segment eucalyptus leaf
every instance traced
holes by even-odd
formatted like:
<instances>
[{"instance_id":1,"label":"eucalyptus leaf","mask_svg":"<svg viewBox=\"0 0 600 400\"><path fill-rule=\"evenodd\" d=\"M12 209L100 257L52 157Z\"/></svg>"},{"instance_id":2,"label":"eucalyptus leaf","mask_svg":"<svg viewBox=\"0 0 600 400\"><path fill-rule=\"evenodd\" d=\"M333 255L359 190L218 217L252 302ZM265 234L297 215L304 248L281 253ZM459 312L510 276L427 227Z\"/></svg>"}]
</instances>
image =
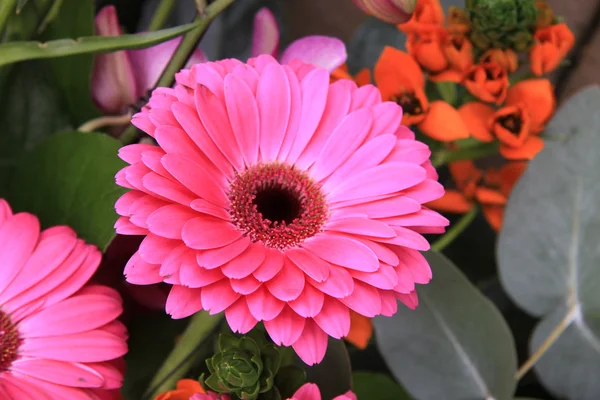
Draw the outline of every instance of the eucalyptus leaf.
<instances>
[{"instance_id":1,"label":"eucalyptus leaf","mask_svg":"<svg viewBox=\"0 0 600 400\"><path fill-rule=\"evenodd\" d=\"M60 57L75 55L108 52L126 49L132 49L145 48L163 42L181 35L201 25L204 21L200 20L196 22L154 32L150 32L117 36L99 36L83 37L76 39L64 39L54 40L44 43L32 41L4 43L0 45L0 66L24 60Z\"/></svg>"},{"instance_id":2,"label":"eucalyptus leaf","mask_svg":"<svg viewBox=\"0 0 600 400\"><path fill-rule=\"evenodd\" d=\"M411 399L404 389L391 378L388 376L380 373L366 372L355 372L353 375L353 391L357 396L358 399L380 400L409 400Z\"/></svg>"},{"instance_id":3,"label":"eucalyptus leaf","mask_svg":"<svg viewBox=\"0 0 600 400\"><path fill-rule=\"evenodd\" d=\"M352 374L349 355L345 344L343 340L337 340L330 337L328 343L327 351L324 358L321 363L308 367L300 361L298 365L302 367L306 370L307 381L316 383L319 386L323 399L330 399L345 393L351 389L352 383Z\"/></svg>"},{"instance_id":4,"label":"eucalyptus leaf","mask_svg":"<svg viewBox=\"0 0 600 400\"><path fill-rule=\"evenodd\" d=\"M451 262L440 253L430 252L425 254L433 273L432 282L417 289L420 303L415 311L401 306L392 318L376 317L374 323L378 348L392 373L410 394L420 400L488 399L505 400L512 398L516 384L514 377L517 364L513 338L507 325L499 312L491 302L483 296Z\"/></svg>"},{"instance_id":5,"label":"eucalyptus leaf","mask_svg":"<svg viewBox=\"0 0 600 400\"><path fill-rule=\"evenodd\" d=\"M68 132L51 136L32 151L24 155L17 166L11 180L9 195L10 203L16 211L26 211L36 214L44 227L59 225L69 225L85 240L105 250L115 235L113 226L117 219L114 207L115 202L126 191L116 185L114 179L115 175L125 164L116 156L120 145L118 141L106 135L94 133Z\"/></svg>"},{"instance_id":6,"label":"eucalyptus leaf","mask_svg":"<svg viewBox=\"0 0 600 400\"><path fill-rule=\"evenodd\" d=\"M532 315L544 318L535 331L530 349L532 353L554 332L562 333L537 364L536 370L542 381L551 391L574 400L600 398L600 319L600 248L597 243L600 232L600 215L598 211L600 196L597 173L600 168L600 115L597 111L600 100L600 86L593 86L583 90L570 99L557 113L546 130L546 137L563 138L563 141L547 140L543 151L533 160L513 191L506 208L505 219L498 246L499 273L503 286L517 304Z\"/></svg>"}]
</instances>

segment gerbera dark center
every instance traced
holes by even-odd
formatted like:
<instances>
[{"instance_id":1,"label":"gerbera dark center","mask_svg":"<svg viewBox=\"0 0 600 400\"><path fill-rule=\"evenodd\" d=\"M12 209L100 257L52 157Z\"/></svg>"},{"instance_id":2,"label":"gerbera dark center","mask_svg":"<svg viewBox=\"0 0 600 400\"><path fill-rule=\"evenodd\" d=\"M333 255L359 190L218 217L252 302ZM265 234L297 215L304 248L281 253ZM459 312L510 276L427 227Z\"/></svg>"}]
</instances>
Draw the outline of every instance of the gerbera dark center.
<instances>
[{"instance_id":1,"label":"gerbera dark center","mask_svg":"<svg viewBox=\"0 0 600 400\"><path fill-rule=\"evenodd\" d=\"M512 115L507 115L509 116L502 117L498 119L499 124L509 131L513 133L518 134L521 130L522 126L522 122L521 119L516 116Z\"/></svg>"},{"instance_id":2,"label":"gerbera dark center","mask_svg":"<svg viewBox=\"0 0 600 400\"><path fill-rule=\"evenodd\" d=\"M423 113L423 108L419 99L412 93L403 93L393 97L392 100L402 107L403 112L410 115L419 115Z\"/></svg>"},{"instance_id":3,"label":"gerbera dark center","mask_svg":"<svg viewBox=\"0 0 600 400\"><path fill-rule=\"evenodd\" d=\"M18 351L21 341L16 325L12 323L9 315L1 311L0 312L0 373L7 370L16 359L17 359Z\"/></svg>"},{"instance_id":4,"label":"gerbera dark center","mask_svg":"<svg viewBox=\"0 0 600 400\"><path fill-rule=\"evenodd\" d=\"M328 213L327 206L319 185L312 181L305 173L285 164L275 163L255 165L232 179L228 195L230 202L230 214L232 222L254 242L260 241L267 246L281 250L298 245L306 239L320 232Z\"/></svg>"}]
</instances>

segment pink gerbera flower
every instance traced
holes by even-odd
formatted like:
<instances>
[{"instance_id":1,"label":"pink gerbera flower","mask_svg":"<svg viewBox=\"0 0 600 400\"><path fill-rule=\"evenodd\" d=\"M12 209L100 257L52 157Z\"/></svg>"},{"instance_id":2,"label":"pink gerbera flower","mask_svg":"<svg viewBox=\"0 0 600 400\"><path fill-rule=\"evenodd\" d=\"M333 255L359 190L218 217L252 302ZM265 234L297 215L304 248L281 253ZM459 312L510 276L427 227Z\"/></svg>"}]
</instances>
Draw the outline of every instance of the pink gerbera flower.
<instances>
[{"instance_id":1,"label":"pink gerbera flower","mask_svg":"<svg viewBox=\"0 0 600 400\"><path fill-rule=\"evenodd\" d=\"M295 60L289 65L280 65L272 56L264 55L244 63L232 59L196 65L176 75L177 86L155 90L147 107L133 117L133 124L155 138L159 146L139 144L122 147L120 157L130 164L117 174L117 184L132 189L117 201L117 233L147 236L124 270L128 281L135 284L151 284L163 281L173 285L165 309L175 318L183 318L203 309L215 314L223 311L232 330L245 334L261 320L277 345L292 346L308 365L323 360L329 335L337 339L349 334L351 309L367 317L395 314L398 299L413 309L418 304L414 283L428 283L432 275L429 266L419 251L430 248L421 233L441 233L449 221L421 205L442 196L444 191L429 160L430 150L401 125L402 109L394 102L382 102L380 92L372 84L359 88L348 79L329 84L329 72Z\"/></svg>"},{"instance_id":2,"label":"pink gerbera flower","mask_svg":"<svg viewBox=\"0 0 600 400\"><path fill-rule=\"evenodd\" d=\"M127 351L125 327L115 319L122 313L122 302L117 292L107 287L95 285L84 286L97 269L101 259L100 251L78 238L73 230L63 225L40 231L38 219L29 213L13 214L7 202L0 200L0 399L24 400L89 399L116 399L119 393L111 390L122 386L122 358Z\"/></svg>"}]
</instances>

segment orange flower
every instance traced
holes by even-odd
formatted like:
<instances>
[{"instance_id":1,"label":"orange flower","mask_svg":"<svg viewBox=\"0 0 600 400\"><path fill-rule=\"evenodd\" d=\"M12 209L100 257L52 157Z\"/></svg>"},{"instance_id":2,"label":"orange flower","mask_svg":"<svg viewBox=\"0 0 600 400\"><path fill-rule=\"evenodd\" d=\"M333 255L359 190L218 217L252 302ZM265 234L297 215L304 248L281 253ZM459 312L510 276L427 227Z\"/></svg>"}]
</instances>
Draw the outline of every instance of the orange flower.
<instances>
[{"instance_id":1,"label":"orange flower","mask_svg":"<svg viewBox=\"0 0 600 400\"><path fill-rule=\"evenodd\" d=\"M554 13L550 5L544 0L537 0L536 3L537 12L537 16L536 29L543 29L553 24L554 18Z\"/></svg>"},{"instance_id":2,"label":"orange flower","mask_svg":"<svg viewBox=\"0 0 600 400\"><path fill-rule=\"evenodd\" d=\"M459 34L466 35L471 29L470 23L470 19L468 14L465 10L455 6L451 6L448 10L448 31L454 34Z\"/></svg>"},{"instance_id":3,"label":"orange flower","mask_svg":"<svg viewBox=\"0 0 600 400\"><path fill-rule=\"evenodd\" d=\"M502 104L506 97L509 85L507 71L496 62L485 62L472 66L466 73L463 82L467 89L472 95L485 102L494 103L498 105Z\"/></svg>"},{"instance_id":4,"label":"orange flower","mask_svg":"<svg viewBox=\"0 0 600 400\"><path fill-rule=\"evenodd\" d=\"M560 23L537 31L534 35L535 42L530 51L530 59L531 69L534 74L538 76L548 73L556 69L572 48L575 42L575 36L565 23Z\"/></svg>"},{"instance_id":5,"label":"orange flower","mask_svg":"<svg viewBox=\"0 0 600 400\"><path fill-rule=\"evenodd\" d=\"M531 120L531 130L536 133L542 131L546 123L552 116L556 108L556 100L552 83L547 79L528 79L520 82L510 87L507 94L506 101L506 105L514 105L522 103L527 107Z\"/></svg>"},{"instance_id":6,"label":"orange flower","mask_svg":"<svg viewBox=\"0 0 600 400\"><path fill-rule=\"evenodd\" d=\"M178 381L176 389L168 392L163 393L156 397L155 400L189 400L189 398L196 394L206 394L198 381L191 379L183 379Z\"/></svg>"},{"instance_id":7,"label":"orange flower","mask_svg":"<svg viewBox=\"0 0 600 400\"><path fill-rule=\"evenodd\" d=\"M330 76L330 82L332 83L338 80L343 79L347 79L352 80L360 87L371 83L371 77L369 69L365 68L360 71L353 77L350 73L347 64L343 64L332 72Z\"/></svg>"},{"instance_id":8,"label":"orange flower","mask_svg":"<svg viewBox=\"0 0 600 400\"><path fill-rule=\"evenodd\" d=\"M468 212L472 208L475 203L474 198L477 187L482 178L482 172L477 168L472 160L464 160L450 163L448 167L451 176L456 186L456 189L447 189L443 197L428 203L427 206L433 209L440 211L460 214Z\"/></svg>"},{"instance_id":9,"label":"orange flower","mask_svg":"<svg viewBox=\"0 0 600 400\"><path fill-rule=\"evenodd\" d=\"M445 17L439 0L418 0L416 8L410 20L405 23L397 25L398 29L406 33L437 31L443 29L443 25Z\"/></svg>"},{"instance_id":10,"label":"orange flower","mask_svg":"<svg viewBox=\"0 0 600 400\"><path fill-rule=\"evenodd\" d=\"M509 73L512 73L516 71L518 67L518 57L514 50L510 49L490 49L481 57L480 62L484 63L487 62L496 62Z\"/></svg>"},{"instance_id":11,"label":"orange flower","mask_svg":"<svg viewBox=\"0 0 600 400\"><path fill-rule=\"evenodd\" d=\"M366 317L355 312L351 310L350 311L351 322L349 334L344 339L355 346L360 349L364 349L367 347L373 331L372 322L371 318Z\"/></svg>"},{"instance_id":12,"label":"orange flower","mask_svg":"<svg viewBox=\"0 0 600 400\"><path fill-rule=\"evenodd\" d=\"M456 109L444 102L437 101L430 104L425 94L425 81L423 72L413 57L406 53L391 47L386 47L377 62L374 69L374 79L381 92L384 101L393 101L402 106L404 114L402 121L403 125L416 125L427 135L439 141L452 141L469 137L467 128Z\"/></svg>"},{"instance_id":13,"label":"orange flower","mask_svg":"<svg viewBox=\"0 0 600 400\"><path fill-rule=\"evenodd\" d=\"M447 35L443 43L443 50L446 57L451 68L458 71L463 72L467 70L472 66L474 62L473 47L470 41L466 36L459 34L452 34Z\"/></svg>"},{"instance_id":14,"label":"orange flower","mask_svg":"<svg viewBox=\"0 0 600 400\"><path fill-rule=\"evenodd\" d=\"M441 30L437 32L425 32L408 34L406 45L408 53L426 70L433 73L438 73L448 68L448 61L442 47L442 36L445 36Z\"/></svg>"}]
</instances>

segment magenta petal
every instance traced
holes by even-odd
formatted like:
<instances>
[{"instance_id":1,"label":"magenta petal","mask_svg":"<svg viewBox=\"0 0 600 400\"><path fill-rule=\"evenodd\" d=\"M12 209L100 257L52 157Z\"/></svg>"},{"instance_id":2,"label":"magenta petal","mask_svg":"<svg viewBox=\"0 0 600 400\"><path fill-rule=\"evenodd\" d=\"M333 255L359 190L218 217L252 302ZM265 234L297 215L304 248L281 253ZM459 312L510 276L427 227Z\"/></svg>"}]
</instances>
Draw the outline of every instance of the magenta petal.
<instances>
[{"instance_id":1,"label":"magenta petal","mask_svg":"<svg viewBox=\"0 0 600 400\"><path fill-rule=\"evenodd\" d=\"M313 383L306 383L296 391L292 397L293 400L321 400L321 396L320 391L317 385Z\"/></svg>"},{"instance_id":2,"label":"magenta petal","mask_svg":"<svg viewBox=\"0 0 600 400\"><path fill-rule=\"evenodd\" d=\"M80 387L99 388L103 386L104 380L102 376L92 368L88 367L84 364L80 363L67 363L59 361L43 359L21 359L14 362L11 366L11 370L36 378L62 385L73 387Z\"/></svg>"},{"instance_id":3,"label":"magenta petal","mask_svg":"<svg viewBox=\"0 0 600 400\"><path fill-rule=\"evenodd\" d=\"M284 261L284 257L282 253L278 250L274 249L267 249L267 254L265 259L263 263L255 270L253 276L261 282L266 282L270 280L279 273L283 266Z\"/></svg>"},{"instance_id":4,"label":"magenta petal","mask_svg":"<svg viewBox=\"0 0 600 400\"><path fill-rule=\"evenodd\" d=\"M308 365L313 365L322 361L327 349L328 335L311 319L306 320L306 321L303 333L293 346L294 349L300 358Z\"/></svg>"},{"instance_id":5,"label":"magenta petal","mask_svg":"<svg viewBox=\"0 0 600 400\"><path fill-rule=\"evenodd\" d=\"M354 289L354 280L346 269L332 265L330 267L330 276L323 282L317 282L309 278L310 284L320 291L333 297L338 298L342 298L348 296Z\"/></svg>"},{"instance_id":6,"label":"magenta petal","mask_svg":"<svg viewBox=\"0 0 600 400\"><path fill-rule=\"evenodd\" d=\"M238 299L241 296L233 290L228 280L223 278L222 280L212 284L203 288L201 295L203 308L208 311L213 315L223 311L226 309Z\"/></svg>"},{"instance_id":7,"label":"magenta petal","mask_svg":"<svg viewBox=\"0 0 600 400\"><path fill-rule=\"evenodd\" d=\"M382 264L378 271L369 273L358 271L349 271L352 277L375 287L379 289L390 290L394 289L398 282L398 275L395 268L388 265Z\"/></svg>"},{"instance_id":8,"label":"magenta petal","mask_svg":"<svg viewBox=\"0 0 600 400\"><path fill-rule=\"evenodd\" d=\"M165 308L167 313L174 319L180 319L191 315L201 310L202 309L201 294L202 289L197 289L189 288L179 285L174 285L171 290L167 299Z\"/></svg>"},{"instance_id":9,"label":"magenta petal","mask_svg":"<svg viewBox=\"0 0 600 400\"><path fill-rule=\"evenodd\" d=\"M259 243L252 243L245 251L235 258L222 266L221 265L221 270L226 277L233 279L241 279L246 277L253 273L263 262L265 260L266 250L263 244Z\"/></svg>"},{"instance_id":10,"label":"magenta petal","mask_svg":"<svg viewBox=\"0 0 600 400\"><path fill-rule=\"evenodd\" d=\"M292 42L283 53L281 57L281 63L286 64L295 59L299 59L305 62L313 65L317 67L326 69L331 72L346 62L347 56L345 45L342 41L336 38L325 36L314 35L305 37Z\"/></svg>"},{"instance_id":11,"label":"magenta petal","mask_svg":"<svg viewBox=\"0 0 600 400\"><path fill-rule=\"evenodd\" d=\"M248 295L256 291L256 290L263 284L251 275L241 279L230 279L230 283L233 290L237 293L244 295Z\"/></svg>"},{"instance_id":12,"label":"magenta petal","mask_svg":"<svg viewBox=\"0 0 600 400\"><path fill-rule=\"evenodd\" d=\"M181 239L181 234L184 226L187 221L196 217L198 215L193 211L186 207L176 204L171 204L162 207L153 212L147 219L147 225L150 232L160 236L172 239Z\"/></svg>"},{"instance_id":13,"label":"magenta petal","mask_svg":"<svg viewBox=\"0 0 600 400\"><path fill-rule=\"evenodd\" d=\"M328 296L326 296L321 312L313 319L323 331L334 338L339 339L348 335L350 328L350 313L348 307L343 304L338 300Z\"/></svg>"},{"instance_id":14,"label":"magenta petal","mask_svg":"<svg viewBox=\"0 0 600 400\"><path fill-rule=\"evenodd\" d=\"M279 31L276 20L272 12L267 8L263 6L255 15L253 29L251 53L251 57L256 57L262 54L268 54L274 57L277 57L279 42Z\"/></svg>"},{"instance_id":15,"label":"magenta petal","mask_svg":"<svg viewBox=\"0 0 600 400\"><path fill-rule=\"evenodd\" d=\"M418 300L417 293L416 291L412 291L412 292L407 294L399 293L395 293L396 298L408 307L413 310L417 308L418 304Z\"/></svg>"},{"instance_id":16,"label":"magenta petal","mask_svg":"<svg viewBox=\"0 0 600 400\"><path fill-rule=\"evenodd\" d=\"M286 302L294 300L301 294L305 284L305 275L296 265L289 260L285 259L282 268L277 275L267 282L266 285L267 289L278 299Z\"/></svg>"},{"instance_id":17,"label":"magenta petal","mask_svg":"<svg viewBox=\"0 0 600 400\"><path fill-rule=\"evenodd\" d=\"M396 314L397 310L397 301L395 293L392 291L380 291L381 301L381 315L385 316L390 317Z\"/></svg>"},{"instance_id":18,"label":"magenta petal","mask_svg":"<svg viewBox=\"0 0 600 400\"><path fill-rule=\"evenodd\" d=\"M328 278L330 264L312 253L302 248L293 248L286 251L285 255L308 276L318 282L322 282Z\"/></svg>"},{"instance_id":19,"label":"magenta petal","mask_svg":"<svg viewBox=\"0 0 600 400\"><path fill-rule=\"evenodd\" d=\"M322 291L318 290L310 284L306 284L304 289L298 298L288 303L288 304L296 313L305 318L311 318L317 315L321 311L324 301L325 296Z\"/></svg>"},{"instance_id":20,"label":"magenta petal","mask_svg":"<svg viewBox=\"0 0 600 400\"><path fill-rule=\"evenodd\" d=\"M381 310L381 299L379 294L379 290L374 287L360 281L354 281L354 290L352 294L342 299L340 299L346 306L360 314L370 318L380 314Z\"/></svg>"},{"instance_id":21,"label":"magenta petal","mask_svg":"<svg viewBox=\"0 0 600 400\"><path fill-rule=\"evenodd\" d=\"M246 299L248 307L252 315L259 321L266 321L275 318L282 310L285 304L285 303L274 297L263 285L253 293L247 296Z\"/></svg>"},{"instance_id":22,"label":"magenta petal","mask_svg":"<svg viewBox=\"0 0 600 400\"><path fill-rule=\"evenodd\" d=\"M194 249L203 250L212 249L224 246L234 242L242 236L242 232L229 223L219 219L211 217L201 217L192 219L185 224L182 233L183 240L186 245Z\"/></svg>"},{"instance_id":23,"label":"magenta petal","mask_svg":"<svg viewBox=\"0 0 600 400\"><path fill-rule=\"evenodd\" d=\"M220 269L214 269L210 270L203 268L197 264L195 256L189 253L182 256L182 262L179 273L181 282L192 288L199 288L207 286L224 278L224 276Z\"/></svg>"},{"instance_id":24,"label":"magenta petal","mask_svg":"<svg viewBox=\"0 0 600 400\"><path fill-rule=\"evenodd\" d=\"M371 219L365 218L346 218L330 222L323 227L327 231L334 231L364 236L384 238L392 238L396 236L395 231L389 226L386 223Z\"/></svg>"},{"instance_id":25,"label":"magenta petal","mask_svg":"<svg viewBox=\"0 0 600 400\"><path fill-rule=\"evenodd\" d=\"M244 334L250 331L259 321L253 317L249 309L245 298L241 298L225 310L225 316L228 323L233 332Z\"/></svg>"},{"instance_id":26,"label":"magenta petal","mask_svg":"<svg viewBox=\"0 0 600 400\"><path fill-rule=\"evenodd\" d=\"M305 324L305 318L301 317L290 308L286 306L277 317L269 321L265 321L264 325L273 342L279 346L290 346L298 340L303 331Z\"/></svg>"},{"instance_id":27,"label":"magenta petal","mask_svg":"<svg viewBox=\"0 0 600 400\"><path fill-rule=\"evenodd\" d=\"M302 247L328 262L349 268L367 272L371 272L376 271L379 267L379 261L373 252L366 246L358 241L348 237L328 234L315 236L306 240L302 245Z\"/></svg>"},{"instance_id":28,"label":"magenta petal","mask_svg":"<svg viewBox=\"0 0 600 400\"><path fill-rule=\"evenodd\" d=\"M247 237L242 237L237 240L229 244L222 247L198 252L197 255L197 263L202 266L208 269L212 269L217 268L233 259L246 250L251 242Z\"/></svg>"}]
</instances>

